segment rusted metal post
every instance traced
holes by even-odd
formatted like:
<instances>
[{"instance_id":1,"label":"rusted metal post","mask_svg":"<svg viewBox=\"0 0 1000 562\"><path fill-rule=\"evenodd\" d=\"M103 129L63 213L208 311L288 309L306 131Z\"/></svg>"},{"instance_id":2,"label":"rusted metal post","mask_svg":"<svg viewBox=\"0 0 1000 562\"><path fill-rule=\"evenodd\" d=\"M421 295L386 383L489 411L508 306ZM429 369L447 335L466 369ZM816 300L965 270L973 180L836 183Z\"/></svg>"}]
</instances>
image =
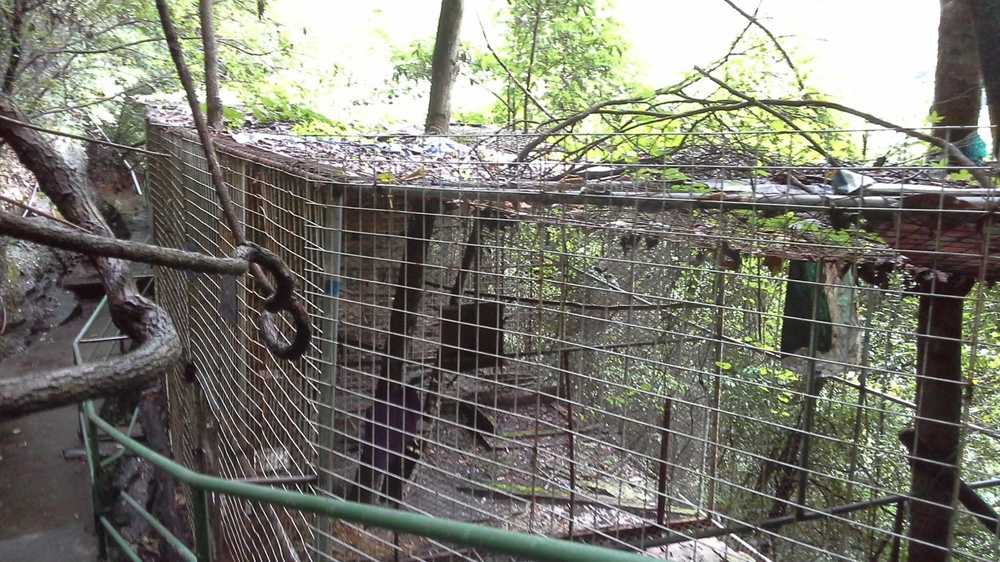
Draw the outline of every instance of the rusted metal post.
<instances>
[{"instance_id":1,"label":"rusted metal post","mask_svg":"<svg viewBox=\"0 0 1000 562\"><path fill-rule=\"evenodd\" d=\"M917 378L915 434L911 491L909 537L909 562L942 562L948 559L953 528L959 478L957 463L959 456L963 382L961 370L962 334L962 319L964 299L974 284L975 278L953 276L947 279L936 273L920 282L920 298L917 337Z\"/></svg>"}]
</instances>

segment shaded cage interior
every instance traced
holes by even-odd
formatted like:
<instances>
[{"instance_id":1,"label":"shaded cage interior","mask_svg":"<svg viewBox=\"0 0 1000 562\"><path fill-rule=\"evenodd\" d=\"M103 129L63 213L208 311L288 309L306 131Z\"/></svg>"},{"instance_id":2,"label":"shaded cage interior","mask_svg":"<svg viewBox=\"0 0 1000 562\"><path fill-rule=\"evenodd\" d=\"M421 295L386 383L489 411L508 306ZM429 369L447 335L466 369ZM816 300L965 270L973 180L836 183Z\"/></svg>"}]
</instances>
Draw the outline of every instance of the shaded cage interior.
<instances>
[{"instance_id":1,"label":"shaded cage interior","mask_svg":"<svg viewBox=\"0 0 1000 562\"><path fill-rule=\"evenodd\" d=\"M157 299L167 308L183 336L188 367L168 376L171 426L179 460L210 474L262 482L479 524L676 557L686 548L721 550L728 560L888 560L907 532L901 522L911 467L897 434L913 424L918 301L910 289L939 257L960 273L990 281L992 230L986 212L948 195L907 215L902 183L869 211L862 202L846 209L848 223L786 191L756 208L757 191L715 189L712 182L744 179L716 173L681 203L661 204L674 188L649 188L623 173L597 189L561 177L539 185L496 180L495 189L426 178L413 169L431 165L416 159L391 177L344 175L349 163L284 157L222 139L218 153L250 240L278 253L299 276L299 288L315 325L314 345L304 358L288 364L269 356L253 325L261 300L249 279L157 269ZM488 553L230 498L216 498L212 503L217 547L236 560L385 560L397 553L409 560L491 559ZM228 256L233 243L221 222L200 147L188 131L152 124L148 130L149 148L172 155L149 159L149 194L157 244ZM978 283L969 297L964 377L976 382L960 421L966 445L961 479L971 483L995 476L997 437L985 396L997 382L989 367L1000 361L995 339L997 294L989 283ZM991 560L997 540L960 505L953 552L968 560ZM801 517L803 511L871 503L826 517ZM370 162L361 142L344 160ZM956 244L980 236L957 250L941 249L954 229ZM495 165L447 161L457 169Z\"/></svg>"}]
</instances>

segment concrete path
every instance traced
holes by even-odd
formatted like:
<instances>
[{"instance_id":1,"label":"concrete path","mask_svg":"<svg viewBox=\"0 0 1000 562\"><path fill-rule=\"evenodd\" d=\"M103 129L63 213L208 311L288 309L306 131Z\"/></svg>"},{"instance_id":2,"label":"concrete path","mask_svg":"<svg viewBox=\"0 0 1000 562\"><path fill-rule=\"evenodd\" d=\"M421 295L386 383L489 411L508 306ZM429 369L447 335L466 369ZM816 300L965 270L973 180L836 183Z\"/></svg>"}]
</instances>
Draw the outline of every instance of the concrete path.
<instances>
[{"instance_id":1,"label":"concrete path","mask_svg":"<svg viewBox=\"0 0 1000 562\"><path fill-rule=\"evenodd\" d=\"M68 407L23 417L0 425L0 562L97 561L97 546L91 504L91 490L85 459L65 460L63 450L83 448L78 435L77 407ZM36 370L72 365L72 341L92 310L92 306L85 310L83 316L44 335L24 353L0 363L0 377L11 377Z\"/></svg>"}]
</instances>

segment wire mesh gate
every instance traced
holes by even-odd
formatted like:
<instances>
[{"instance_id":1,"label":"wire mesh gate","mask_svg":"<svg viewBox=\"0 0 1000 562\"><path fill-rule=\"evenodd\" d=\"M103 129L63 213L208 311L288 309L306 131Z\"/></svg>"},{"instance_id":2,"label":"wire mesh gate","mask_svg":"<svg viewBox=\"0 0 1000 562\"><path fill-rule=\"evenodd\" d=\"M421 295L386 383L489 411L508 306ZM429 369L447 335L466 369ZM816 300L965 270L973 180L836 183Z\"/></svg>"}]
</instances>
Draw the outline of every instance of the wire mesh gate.
<instances>
[{"instance_id":1,"label":"wire mesh gate","mask_svg":"<svg viewBox=\"0 0 1000 562\"><path fill-rule=\"evenodd\" d=\"M370 142L338 143L339 160L315 161L306 145L296 160L230 142L220 142L220 157L251 240L279 253L298 274L319 333L312 353L292 365L274 361L256 338L249 314L258 298L242 279L160 272L157 294L183 332L191 364L169 377L175 447L184 463L223 477L267 482L466 521L681 558L744 560L890 560L906 547L904 518L912 466L896 435L913 424L918 303L911 293L913 271L929 260L946 260L983 281L991 279L990 227L979 227L974 249L953 247L970 237L950 227L980 220L985 214L937 196L936 206L900 210L900 184L847 203L849 212L865 207L869 228L828 228L822 195L781 193L761 198L762 180L748 199L703 191L670 194L677 171L652 165L654 193L635 174L598 184L571 175L549 182L508 182L477 175L499 162L450 161L452 179L429 178L429 151L408 159L382 158L386 147ZM219 550L235 560L378 560L400 555L423 560L488 558L488 554L253 504L219 502L215 504ZM150 195L158 244L226 255L232 246L221 228L199 145L185 131L150 125L149 147L174 156L150 162ZM964 482L991 479L998 467L989 391L996 382L996 291L979 282L968 304L963 376L976 387L963 401ZM950 551L966 560L992 560L997 547L995 514L972 515L963 503ZM909 251L909 261L882 242L894 240ZM363 178L351 168L370 166Z\"/></svg>"}]
</instances>

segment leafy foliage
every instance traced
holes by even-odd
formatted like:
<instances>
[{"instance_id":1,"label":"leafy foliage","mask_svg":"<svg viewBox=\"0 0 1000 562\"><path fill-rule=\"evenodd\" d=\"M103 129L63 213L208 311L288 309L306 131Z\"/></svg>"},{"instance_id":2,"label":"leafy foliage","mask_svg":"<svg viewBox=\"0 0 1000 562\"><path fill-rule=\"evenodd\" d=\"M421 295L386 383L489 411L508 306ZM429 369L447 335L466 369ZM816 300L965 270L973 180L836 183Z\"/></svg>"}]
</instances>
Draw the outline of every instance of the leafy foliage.
<instances>
[{"instance_id":1,"label":"leafy foliage","mask_svg":"<svg viewBox=\"0 0 1000 562\"><path fill-rule=\"evenodd\" d=\"M81 129L100 128L114 140L134 143L137 124L141 125L142 116L136 113L136 100L151 94L176 92L180 89L164 44L155 5L148 2L99 0L91 3L66 0L28 4L19 0L0 0L0 35L19 37L20 41L5 42L0 53L0 72L14 74L10 93L34 117L60 122L62 126ZM214 2L219 28L223 83L232 91L238 92L250 101L268 95L272 85L264 78L278 69L281 58L289 52L290 44L270 21L262 21L239 1ZM185 45L189 66L198 81L203 67L197 24L196 2L175 5L175 18ZM21 19L12 16L17 5L28 6Z\"/></svg>"},{"instance_id":2,"label":"leafy foliage","mask_svg":"<svg viewBox=\"0 0 1000 562\"><path fill-rule=\"evenodd\" d=\"M505 31L502 43L496 50L475 49L466 42L459 51L458 64L460 77L491 89L496 100L489 118L493 123L525 130L533 129L555 116L579 111L594 102L626 93L632 86L635 73L627 54L628 46L622 25L612 17L610 0L520 0L508 2L508 7L497 16ZM390 99L409 94L429 84L433 39L416 40L404 48L396 49L392 56L394 86L386 93ZM469 121L486 122L486 115L471 113Z\"/></svg>"},{"instance_id":3,"label":"leafy foliage","mask_svg":"<svg viewBox=\"0 0 1000 562\"><path fill-rule=\"evenodd\" d=\"M538 126L542 117L568 114L582 109L594 102L622 95L627 92L634 76L626 56L628 46L621 24L610 15L610 2L606 0L523 0L508 2L508 11L500 16L506 30L504 45L498 52L507 69L500 68L500 61L485 59L482 65L502 81L501 103L496 110L497 121L524 130Z\"/></svg>"}]
</instances>

